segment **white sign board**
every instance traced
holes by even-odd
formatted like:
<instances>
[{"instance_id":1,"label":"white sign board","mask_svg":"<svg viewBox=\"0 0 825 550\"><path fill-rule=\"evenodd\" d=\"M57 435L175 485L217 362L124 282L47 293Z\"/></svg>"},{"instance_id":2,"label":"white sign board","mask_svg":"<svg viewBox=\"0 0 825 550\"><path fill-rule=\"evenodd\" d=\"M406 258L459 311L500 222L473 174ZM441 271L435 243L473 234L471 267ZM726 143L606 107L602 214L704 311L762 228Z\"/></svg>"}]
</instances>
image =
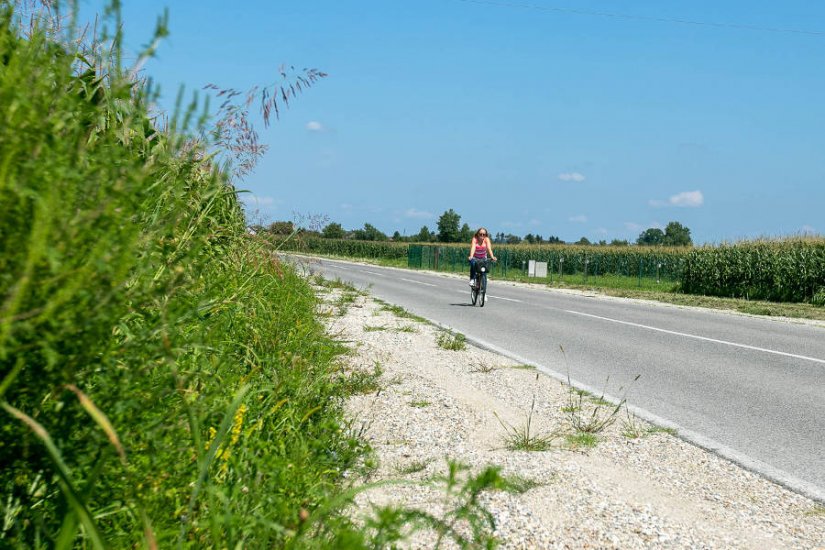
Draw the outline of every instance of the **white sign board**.
<instances>
[{"instance_id":1,"label":"white sign board","mask_svg":"<svg viewBox=\"0 0 825 550\"><path fill-rule=\"evenodd\" d=\"M534 277L547 278L547 262L538 262L534 260L528 260L528 277Z\"/></svg>"}]
</instances>

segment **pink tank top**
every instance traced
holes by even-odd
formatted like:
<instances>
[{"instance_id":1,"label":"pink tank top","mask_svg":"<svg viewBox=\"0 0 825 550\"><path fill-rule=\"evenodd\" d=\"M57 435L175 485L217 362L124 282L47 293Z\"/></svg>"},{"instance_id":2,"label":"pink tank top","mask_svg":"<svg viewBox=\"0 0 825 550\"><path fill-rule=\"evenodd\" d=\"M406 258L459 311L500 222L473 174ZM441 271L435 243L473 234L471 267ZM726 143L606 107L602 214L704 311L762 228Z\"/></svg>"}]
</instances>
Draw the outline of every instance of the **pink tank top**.
<instances>
[{"instance_id":1,"label":"pink tank top","mask_svg":"<svg viewBox=\"0 0 825 550\"><path fill-rule=\"evenodd\" d=\"M476 244L473 258L478 259L487 259L487 247L483 244L480 245Z\"/></svg>"}]
</instances>

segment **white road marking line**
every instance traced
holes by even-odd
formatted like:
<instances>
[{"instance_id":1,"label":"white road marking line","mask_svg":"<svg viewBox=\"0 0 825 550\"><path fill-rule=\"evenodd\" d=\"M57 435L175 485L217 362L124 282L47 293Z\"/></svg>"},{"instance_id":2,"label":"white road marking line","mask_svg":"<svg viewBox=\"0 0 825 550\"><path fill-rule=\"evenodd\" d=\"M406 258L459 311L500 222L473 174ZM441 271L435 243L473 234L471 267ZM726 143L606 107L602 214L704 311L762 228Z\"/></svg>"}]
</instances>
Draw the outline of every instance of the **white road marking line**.
<instances>
[{"instance_id":1,"label":"white road marking line","mask_svg":"<svg viewBox=\"0 0 825 550\"><path fill-rule=\"evenodd\" d=\"M402 281L418 284L431 287L437 287L437 285L423 282L404 278L401 278Z\"/></svg>"},{"instance_id":2,"label":"white road marking line","mask_svg":"<svg viewBox=\"0 0 825 550\"><path fill-rule=\"evenodd\" d=\"M619 320L571 310L562 310L568 313L584 316L621 324L684 337L705 341L772 354L825 364L825 360L817 358L774 350L712 338L686 333L679 332L626 321Z\"/></svg>"},{"instance_id":3,"label":"white road marking line","mask_svg":"<svg viewBox=\"0 0 825 550\"><path fill-rule=\"evenodd\" d=\"M497 299L502 300L519 303L523 303L522 300L507 298L499 296L487 295L487 298L493 298Z\"/></svg>"},{"instance_id":4,"label":"white road marking line","mask_svg":"<svg viewBox=\"0 0 825 550\"><path fill-rule=\"evenodd\" d=\"M352 268L345 267L335 264L327 264L331 267L337 269L345 270L349 270Z\"/></svg>"},{"instance_id":5,"label":"white road marking line","mask_svg":"<svg viewBox=\"0 0 825 550\"><path fill-rule=\"evenodd\" d=\"M387 275L380 273L368 270L362 270L366 273L369 273L375 275L383 277L386 277Z\"/></svg>"}]
</instances>

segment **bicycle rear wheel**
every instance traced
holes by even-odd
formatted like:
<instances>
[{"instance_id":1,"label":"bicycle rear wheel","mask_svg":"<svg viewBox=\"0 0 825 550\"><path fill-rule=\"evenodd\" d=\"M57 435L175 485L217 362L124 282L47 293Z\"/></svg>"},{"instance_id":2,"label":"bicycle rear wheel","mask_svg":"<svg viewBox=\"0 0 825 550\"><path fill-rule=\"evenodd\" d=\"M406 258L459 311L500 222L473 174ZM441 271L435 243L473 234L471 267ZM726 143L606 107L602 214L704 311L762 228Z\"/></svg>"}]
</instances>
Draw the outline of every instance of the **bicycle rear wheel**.
<instances>
[{"instance_id":1,"label":"bicycle rear wheel","mask_svg":"<svg viewBox=\"0 0 825 550\"><path fill-rule=\"evenodd\" d=\"M486 282L487 284L486 274L484 274L481 279L481 288L478 292L480 298L479 303L480 307L484 307L486 300Z\"/></svg>"},{"instance_id":2,"label":"bicycle rear wheel","mask_svg":"<svg viewBox=\"0 0 825 550\"><path fill-rule=\"evenodd\" d=\"M476 285L471 288L471 301L472 305L476 305L479 293L479 291L477 287L477 285Z\"/></svg>"}]
</instances>

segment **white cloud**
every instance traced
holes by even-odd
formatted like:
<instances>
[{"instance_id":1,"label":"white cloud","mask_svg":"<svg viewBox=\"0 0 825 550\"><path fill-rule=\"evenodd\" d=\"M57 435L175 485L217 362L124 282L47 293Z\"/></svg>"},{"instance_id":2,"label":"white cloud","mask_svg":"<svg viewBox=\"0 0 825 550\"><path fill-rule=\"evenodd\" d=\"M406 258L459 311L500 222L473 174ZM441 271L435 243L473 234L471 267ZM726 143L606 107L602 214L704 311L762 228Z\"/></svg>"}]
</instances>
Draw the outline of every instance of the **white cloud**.
<instances>
[{"instance_id":1,"label":"white cloud","mask_svg":"<svg viewBox=\"0 0 825 550\"><path fill-rule=\"evenodd\" d=\"M568 218L568 221L578 223L584 223L588 221L588 217L584 215L575 215L577 216L572 216Z\"/></svg>"},{"instance_id":2,"label":"white cloud","mask_svg":"<svg viewBox=\"0 0 825 550\"><path fill-rule=\"evenodd\" d=\"M562 173L558 175L558 179L562 181L569 182L582 182L586 180L586 177L582 174L578 172L569 172L567 173Z\"/></svg>"},{"instance_id":3,"label":"white cloud","mask_svg":"<svg viewBox=\"0 0 825 550\"><path fill-rule=\"evenodd\" d=\"M695 191L683 192L669 198L669 204L680 207L696 207L701 206L704 202L704 198L702 192L698 190Z\"/></svg>"},{"instance_id":4,"label":"white cloud","mask_svg":"<svg viewBox=\"0 0 825 550\"><path fill-rule=\"evenodd\" d=\"M658 200L650 200L649 204L654 207L674 206L677 207L698 207L703 205L704 199L702 192L700 190L683 192L682 192L672 196L666 201Z\"/></svg>"},{"instance_id":5,"label":"white cloud","mask_svg":"<svg viewBox=\"0 0 825 550\"><path fill-rule=\"evenodd\" d=\"M306 124L306 128L308 131L315 132L321 132L325 130L325 128L320 122L316 121L310 121Z\"/></svg>"},{"instance_id":6,"label":"white cloud","mask_svg":"<svg viewBox=\"0 0 825 550\"><path fill-rule=\"evenodd\" d=\"M426 211L421 211L414 208L410 208L405 211L404 216L407 218L411 218L430 219L434 217L433 213Z\"/></svg>"}]
</instances>

